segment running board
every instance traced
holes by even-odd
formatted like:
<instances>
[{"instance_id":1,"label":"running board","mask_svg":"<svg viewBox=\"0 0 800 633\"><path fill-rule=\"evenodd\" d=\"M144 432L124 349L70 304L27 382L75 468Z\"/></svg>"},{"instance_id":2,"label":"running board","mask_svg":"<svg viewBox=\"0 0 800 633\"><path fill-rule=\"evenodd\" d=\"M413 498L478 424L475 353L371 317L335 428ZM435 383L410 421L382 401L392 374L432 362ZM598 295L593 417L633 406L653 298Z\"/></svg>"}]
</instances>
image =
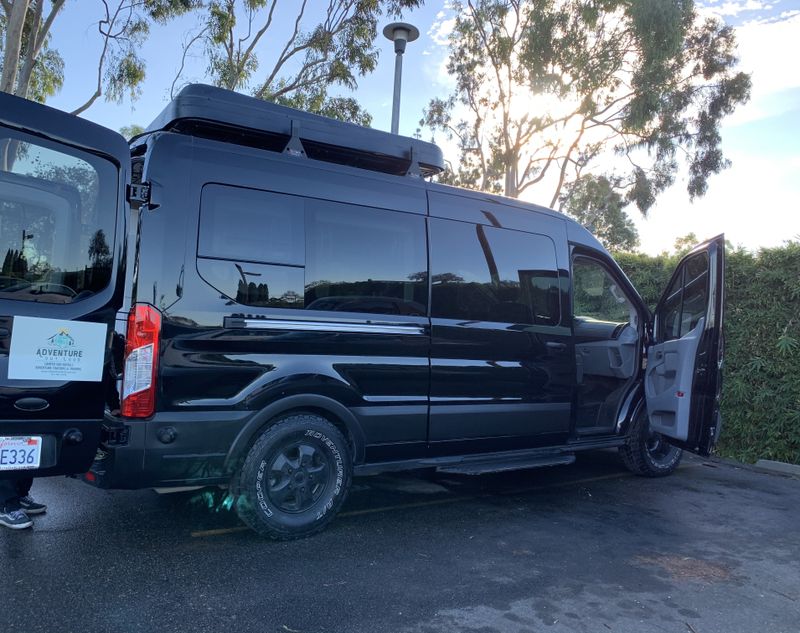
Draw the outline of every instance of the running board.
<instances>
[{"instance_id":1,"label":"running board","mask_svg":"<svg viewBox=\"0 0 800 633\"><path fill-rule=\"evenodd\" d=\"M598 439L592 438L583 439L559 446L496 452L491 453L450 455L418 458L386 462L371 462L354 465L354 474L360 476L417 469L436 469L440 472L465 473L497 472L507 470L524 469L548 466L569 464L575 461L574 453L577 451L615 448L625 443L625 437L607 437Z\"/></svg>"},{"instance_id":2,"label":"running board","mask_svg":"<svg viewBox=\"0 0 800 633\"><path fill-rule=\"evenodd\" d=\"M450 474L473 475L511 471L570 464L574 463L576 458L573 454L565 454L559 454L519 457L512 459L503 458L475 460L464 459L461 463L438 467L437 472Z\"/></svg>"}]
</instances>

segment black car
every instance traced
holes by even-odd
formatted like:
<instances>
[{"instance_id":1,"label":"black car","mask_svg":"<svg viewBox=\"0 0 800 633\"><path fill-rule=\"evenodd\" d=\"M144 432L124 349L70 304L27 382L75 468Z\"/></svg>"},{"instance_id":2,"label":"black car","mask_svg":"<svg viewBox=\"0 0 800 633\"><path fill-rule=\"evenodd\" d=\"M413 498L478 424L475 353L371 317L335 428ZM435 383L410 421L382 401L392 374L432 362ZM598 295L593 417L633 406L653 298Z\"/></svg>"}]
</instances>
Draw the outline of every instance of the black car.
<instances>
[{"instance_id":1,"label":"black car","mask_svg":"<svg viewBox=\"0 0 800 633\"><path fill-rule=\"evenodd\" d=\"M708 455L718 437L724 250L722 235L697 247L679 264L653 316L606 249L579 224L553 210L505 198L431 183L425 178L443 170L442 153L432 144L314 116L209 86L186 87L144 134L128 143L111 131L38 104L0 94L0 451L1 476L80 474L93 485L114 488L228 485L242 519L261 534L277 538L301 537L322 529L340 509L353 475L416 468L471 474L570 463L578 450L618 447L627 466L640 475L659 476L673 472L684 449Z\"/></svg>"}]
</instances>

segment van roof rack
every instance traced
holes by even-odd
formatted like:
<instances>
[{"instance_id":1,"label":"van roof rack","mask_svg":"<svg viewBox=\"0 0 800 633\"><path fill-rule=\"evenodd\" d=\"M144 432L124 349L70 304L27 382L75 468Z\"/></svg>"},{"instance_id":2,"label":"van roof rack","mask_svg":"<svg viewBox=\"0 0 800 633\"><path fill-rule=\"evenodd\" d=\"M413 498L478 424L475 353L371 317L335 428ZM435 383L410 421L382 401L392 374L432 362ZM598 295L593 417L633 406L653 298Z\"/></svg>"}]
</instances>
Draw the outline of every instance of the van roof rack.
<instances>
[{"instance_id":1,"label":"van roof rack","mask_svg":"<svg viewBox=\"0 0 800 633\"><path fill-rule=\"evenodd\" d=\"M170 131L279 152L396 175L424 177L440 173L445 168L441 149L435 144L328 118L272 103L224 89L202 84L190 84L183 88L148 127L147 132Z\"/></svg>"}]
</instances>

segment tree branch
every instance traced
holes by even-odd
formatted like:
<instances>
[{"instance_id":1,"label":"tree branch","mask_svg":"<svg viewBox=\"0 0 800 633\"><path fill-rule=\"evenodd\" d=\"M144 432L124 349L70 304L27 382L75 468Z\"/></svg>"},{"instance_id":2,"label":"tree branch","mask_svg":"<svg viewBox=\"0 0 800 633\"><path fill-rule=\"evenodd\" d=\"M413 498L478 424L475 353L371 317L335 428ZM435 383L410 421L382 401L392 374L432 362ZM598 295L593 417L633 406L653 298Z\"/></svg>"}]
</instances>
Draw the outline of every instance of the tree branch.
<instances>
[{"instance_id":1,"label":"tree branch","mask_svg":"<svg viewBox=\"0 0 800 633\"><path fill-rule=\"evenodd\" d=\"M307 0L303 0L301 6L300 10L294 24L292 35L287 40L285 45L280 54L272 71L262 86L256 94L257 97L262 98L271 85L280 70L286 62L297 51L292 51L287 57L287 52L299 34L300 23L306 8Z\"/></svg>"},{"instance_id":2,"label":"tree branch","mask_svg":"<svg viewBox=\"0 0 800 633\"><path fill-rule=\"evenodd\" d=\"M119 3L113 17L110 17L110 11L107 1L103 0L103 4L106 12L106 19L98 22L98 30L103 37L103 47L98 62L96 86L94 93L90 96L88 100L71 112L74 115L79 115L90 107L102 94L102 74L111 36L110 32L114 25L119 14L123 7L123 2ZM107 30L103 31L103 24L108 24Z\"/></svg>"},{"instance_id":3,"label":"tree branch","mask_svg":"<svg viewBox=\"0 0 800 633\"><path fill-rule=\"evenodd\" d=\"M183 47L180 67L175 77L172 82L170 89L170 99L173 99L175 94L175 86L178 80L181 76L185 67L186 58L191 47L199 40L204 37L209 28L207 23L203 28L203 29L190 39L187 44Z\"/></svg>"}]
</instances>

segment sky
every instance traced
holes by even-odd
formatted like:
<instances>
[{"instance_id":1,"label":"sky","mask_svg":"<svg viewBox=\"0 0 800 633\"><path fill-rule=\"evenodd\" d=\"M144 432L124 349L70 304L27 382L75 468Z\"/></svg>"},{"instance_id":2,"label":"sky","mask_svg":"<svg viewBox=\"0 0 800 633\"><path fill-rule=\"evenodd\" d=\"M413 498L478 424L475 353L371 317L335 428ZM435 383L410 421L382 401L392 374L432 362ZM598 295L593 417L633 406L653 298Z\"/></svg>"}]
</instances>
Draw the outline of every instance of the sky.
<instances>
[{"instance_id":1,"label":"sky","mask_svg":"<svg viewBox=\"0 0 800 633\"><path fill-rule=\"evenodd\" d=\"M672 248L676 239L693 231L701 240L723 232L732 243L752 249L779 245L790 239L800 239L800 66L800 0L701 0L697 3L703 13L718 16L736 29L741 69L753 74L752 100L723 122L722 149L733 165L710 179L708 194L690 203L684 177L660 197L645 219L636 209L628 210L640 233L642 251L654 254ZM409 135L416 131L423 109L431 98L448 95L453 84L445 69L447 52L446 37L451 25L451 13L443 0L427 0L425 7L405 14L403 19L419 27L421 37L409 45L405 57L399 133ZM148 65L141 98L116 104L99 100L82 116L113 129L134 123L146 126L168 102L171 85L179 65L181 44L198 29L193 17L184 17L167 25L154 27L141 52ZM101 44L96 28L101 0L68 0L66 9L54 25L52 46L60 51L66 63L64 89L47 104L71 111L94 91L97 58ZM376 72L360 80L355 96L372 115L374 128L390 129L394 62L392 43L380 37L381 55ZM189 59L184 79L203 81L204 62L198 57ZM532 190L527 199L547 205L550 193ZM267 42L263 53L265 65L277 42ZM454 162L458 157L445 145L446 158ZM277 15L286 24L290 14Z\"/></svg>"}]
</instances>

